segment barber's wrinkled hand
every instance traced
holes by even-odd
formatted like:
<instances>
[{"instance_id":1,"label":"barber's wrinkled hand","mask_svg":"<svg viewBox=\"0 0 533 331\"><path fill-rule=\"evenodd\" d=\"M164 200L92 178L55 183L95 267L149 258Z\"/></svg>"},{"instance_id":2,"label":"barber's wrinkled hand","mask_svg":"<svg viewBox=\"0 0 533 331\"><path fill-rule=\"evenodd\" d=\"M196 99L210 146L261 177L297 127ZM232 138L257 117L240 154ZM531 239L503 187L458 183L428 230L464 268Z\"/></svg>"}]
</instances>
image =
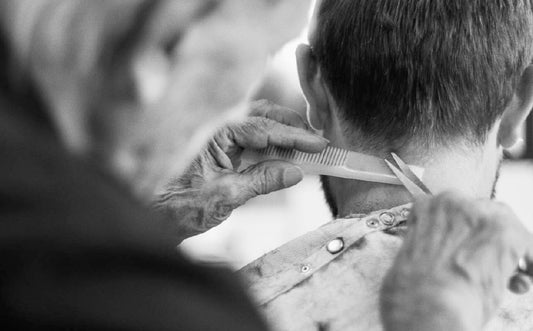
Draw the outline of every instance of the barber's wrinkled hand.
<instances>
[{"instance_id":1,"label":"barber's wrinkled hand","mask_svg":"<svg viewBox=\"0 0 533 331\"><path fill-rule=\"evenodd\" d=\"M194 235L202 233L218 225L228 218L233 210L256 196L266 194L292 186L301 181L303 177L302 171L291 163L280 161L266 161L239 172L235 169L239 167L241 154L245 148L260 149L270 146L277 146L287 148L294 148L300 151L314 153L322 151L328 144L327 140L310 132L306 122L294 111L278 106L266 101L252 102L251 116L241 123L231 125L220 130L189 168L185 174L168 185L165 193L161 195L156 207L174 219L180 241Z\"/></svg>"},{"instance_id":2,"label":"barber's wrinkled hand","mask_svg":"<svg viewBox=\"0 0 533 331\"><path fill-rule=\"evenodd\" d=\"M386 277L381 291L381 314L386 330L480 330L494 314L500 303L507 287L517 294L529 291L530 277L525 274L517 272L518 261L525 257L526 269L531 270L533 253L533 238L509 208L499 203L488 201L473 200L448 193L436 197L421 200L416 202L409 221L409 232L392 268Z\"/></svg>"}]
</instances>

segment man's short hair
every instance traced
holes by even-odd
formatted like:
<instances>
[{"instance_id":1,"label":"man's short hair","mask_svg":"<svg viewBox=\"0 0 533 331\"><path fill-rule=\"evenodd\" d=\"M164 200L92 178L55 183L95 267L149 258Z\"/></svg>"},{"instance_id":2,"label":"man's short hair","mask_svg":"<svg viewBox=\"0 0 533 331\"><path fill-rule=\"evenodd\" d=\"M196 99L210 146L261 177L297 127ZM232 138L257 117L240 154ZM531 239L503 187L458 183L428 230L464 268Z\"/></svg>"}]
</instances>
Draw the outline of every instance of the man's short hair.
<instances>
[{"instance_id":1,"label":"man's short hair","mask_svg":"<svg viewBox=\"0 0 533 331\"><path fill-rule=\"evenodd\" d=\"M467 138L474 143L481 143L511 100L520 77L532 60L532 35L533 25L531 0L323 0L317 12L317 27L310 43L327 85L339 107L342 117L369 139L391 148L400 146L407 140L443 144L451 138Z\"/></svg>"}]
</instances>

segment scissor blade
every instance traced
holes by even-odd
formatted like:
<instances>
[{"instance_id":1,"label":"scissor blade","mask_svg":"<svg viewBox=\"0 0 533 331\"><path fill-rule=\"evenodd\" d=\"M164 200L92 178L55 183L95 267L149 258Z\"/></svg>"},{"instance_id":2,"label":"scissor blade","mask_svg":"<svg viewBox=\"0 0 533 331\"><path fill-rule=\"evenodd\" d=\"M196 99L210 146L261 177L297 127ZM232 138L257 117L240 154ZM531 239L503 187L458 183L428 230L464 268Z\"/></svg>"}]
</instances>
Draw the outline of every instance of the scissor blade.
<instances>
[{"instance_id":1,"label":"scissor blade","mask_svg":"<svg viewBox=\"0 0 533 331\"><path fill-rule=\"evenodd\" d=\"M406 176L428 195L432 194L428 187L422 182L422 181L410 168L397 154L393 153L391 153L395 161L398 165L400 169L403 173Z\"/></svg>"},{"instance_id":2,"label":"scissor blade","mask_svg":"<svg viewBox=\"0 0 533 331\"><path fill-rule=\"evenodd\" d=\"M413 197L414 197L424 196L428 194L412 181L402 172L397 168L392 163L387 160L384 161L387 165L396 176L402 183L406 189L410 192Z\"/></svg>"}]
</instances>

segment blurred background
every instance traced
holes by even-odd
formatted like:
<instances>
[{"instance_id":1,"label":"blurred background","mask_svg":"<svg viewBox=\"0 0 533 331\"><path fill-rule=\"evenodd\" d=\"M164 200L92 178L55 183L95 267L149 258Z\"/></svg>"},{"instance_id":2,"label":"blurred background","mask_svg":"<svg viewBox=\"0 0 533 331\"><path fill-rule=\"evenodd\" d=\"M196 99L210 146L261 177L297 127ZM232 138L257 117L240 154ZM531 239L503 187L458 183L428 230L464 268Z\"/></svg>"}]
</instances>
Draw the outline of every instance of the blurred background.
<instances>
[{"instance_id":1,"label":"blurred background","mask_svg":"<svg viewBox=\"0 0 533 331\"><path fill-rule=\"evenodd\" d=\"M187 240L182 246L187 253L196 258L205 261L226 264L233 268L237 269L289 241L317 228L333 219L326 204L319 179L310 176L297 186L290 189L254 199L244 206L236 210L228 220L220 226L204 234ZM497 189L497 199L510 205L529 229L533 233L533 210L530 206L533 195L533 117L531 117L523 131L524 144L516 147L509 155L503 166ZM304 117L306 105L299 87L294 53L297 45L305 41L306 32L299 38L286 45L271 61L262 86L255 94L255 99L267 99L281 105L299 111Z\"/></svg>"}]
</instances>

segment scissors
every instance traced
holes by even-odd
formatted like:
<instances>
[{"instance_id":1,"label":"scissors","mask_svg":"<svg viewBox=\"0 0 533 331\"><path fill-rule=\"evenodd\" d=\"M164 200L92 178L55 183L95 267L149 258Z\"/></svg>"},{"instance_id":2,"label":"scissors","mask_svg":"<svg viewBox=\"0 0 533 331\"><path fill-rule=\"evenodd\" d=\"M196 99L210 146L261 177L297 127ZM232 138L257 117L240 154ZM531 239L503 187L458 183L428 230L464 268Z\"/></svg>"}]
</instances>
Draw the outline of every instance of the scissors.
<instances>
[{"instance_id":1,"label":"scissors","mask_svg":"<svg viewBox=\"0 0 533 331\"><path fill-rule=\"evenodd\" d=\"M391 153L394 160L397 166L385 159L387 165L395 175L402 183L406 189L410 192L413 197L427 196L432 194L428 187L422 181L397 154ZM519 259L517 270L519 273L524 274L529 276L533 275L533 271L528 270L528 265L524 257Z\"/></svg>"},{"instance_id":2,"label":"scissors","mask_svg":"<svg viewBox=\"0 0 533 331\"><path fill-rule=\"evenodd\" d=\"M391 153L396 165L385 159L387 165L398 179L411 194L414 198L427 195L433 195L429 189L423 182L409 167L397 154Z\"/></svg>"}]
</instances>

